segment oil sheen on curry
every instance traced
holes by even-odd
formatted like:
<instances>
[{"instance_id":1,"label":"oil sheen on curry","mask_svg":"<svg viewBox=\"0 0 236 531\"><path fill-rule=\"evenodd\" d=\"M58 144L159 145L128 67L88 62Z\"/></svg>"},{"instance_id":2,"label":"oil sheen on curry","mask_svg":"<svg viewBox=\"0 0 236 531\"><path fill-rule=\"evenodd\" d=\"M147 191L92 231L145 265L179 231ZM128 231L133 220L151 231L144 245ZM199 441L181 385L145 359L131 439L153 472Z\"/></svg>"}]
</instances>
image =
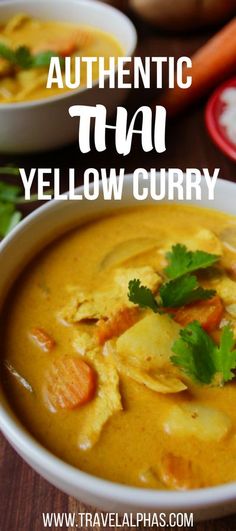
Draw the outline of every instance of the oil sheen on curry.
<instances>
[{"instance_id":1,"label":"oil sheen on curry","mask_svg":"<svg viewBox=\"0 0 236 531\"><path fill-rule=\"evenodd\" d=\"M3 374L4 386L11 404L24 424L41 443L60 458L82 470L114 482L153 489L190 489L216 485L236 480L236 390L234 370L236 366L236 219L223 213L186 206L164 204L119 211L114 215L100 219L71 231L47 248L33 261L14 286L6 306L3 339L4 367Z\"/></svg>"},{"instance_id":2,"label":"oil sheen on curry","mask_svg":"<svg viewBox=\"0 0 236 531\"><path fill-rule=\"evenodd\" d=\"M18 13L6 22L0 25L0 103L15 103L57 96L69 90L65 85L63 72L63 88L58 88L55 84L51 89L46 89L48 73L51 56L60 56L61 64L63 70L63 62L65 57L71 57L71 83L75 81L75 57L104 57L104 68L108 67L110 57L117 57L123 55L122 47L113 35L93 27L56 21L35 19L26 13ZM86 84L86 65L81 61L80 76L80 85L83 89ZM98 65L93 64L93 81L98 80Z\"/></svg>"}]
</instances>

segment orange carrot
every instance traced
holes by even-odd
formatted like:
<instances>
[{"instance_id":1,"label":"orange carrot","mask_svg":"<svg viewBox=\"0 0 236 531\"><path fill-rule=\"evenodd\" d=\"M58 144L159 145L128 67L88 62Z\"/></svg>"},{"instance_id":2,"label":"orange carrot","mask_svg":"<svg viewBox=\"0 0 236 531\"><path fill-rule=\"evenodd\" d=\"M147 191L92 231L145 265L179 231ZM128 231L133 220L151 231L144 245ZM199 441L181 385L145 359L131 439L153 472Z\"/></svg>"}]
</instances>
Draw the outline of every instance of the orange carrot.
<instances>
[{"instance_id":1,"label":"orange carrot","mask_svg":"<svg viewBox=\"0 0 236 531\"><path fill-rule=\"evenodd\" d=\"M101 319L97 324L98 328L97 333L98 338L98 342L101 346L108 340L114 337L117 337L123 333L129 328L134 325L137 321L139 313L139 309L134 307L135 308L124 308L120 310L113 316L107 320Z\"/></svg>"},{"instance_id":2,"label":"orange carrot","mask_svg":"<svg viewBox=\"0 0 236 531\"><path fill-rule=\"evenodd\" d=\"M51 352L52 350L55 346L55 341L44 329L40 328L35 328L31 331L30 335L31 337L35 342L43 351L47 352Z\"/></svg>"},{"instance_id":3,"label":"orange carrot","mask_svg":"<svg viewBox=\"0 0 236 531\"><path fill-rule=\"evenodd\" d=\"M232 21L227 24L224 28L217 33L192 56L192 67L191 71L187 69L183 72L183 76L192 74L192 84L190 88L186 89L182 89L177 86L173 89L168 89L166 93L159 99L158 104L164 105L169 116L173 116L182 111L204 95L222 80L229 76L230 73L235 71L236 67L236 16Z\"/></svg>"},{"instance_id":4,"label":"orange carrot","mask_svg":"<svg viewBox=\"0 0 236 531\"><path fill-rule=\"evenodd\" d=\"M78 48L78 44L75 38L70 37L69 39L59 39L55 41L48 41L43 44L38 46L34 48L33 53L37 54L38 53L45 52L47 51L54 52L62 57L71 56Z\"/></svg>"},{"instance_id":5,"label":"orange carrot","mask_svg":"<svg viewBox=\"0 0 236 531\"><path fill-rule=\"evenodd\" d=\"M56 359L52 364L46 376L45 395L50 407L51 407L55 410L64 409L70 410L87 403L93 398L96 387L96 375L94 370L84 361L77 357L70 356Z\"/></svg>"},{"instance_id":6,"label":"orange carrot","mask_svg":"<svg viewBox=\"0 0 236 531\"><path fill-rule=\"evenodd\" d=\"M185 326L190 323L197 320L207 332L210 332L217 328L223 316L224 308L220 298L217 294L215 297L206 301L201 301L178 309L174 315L174 320L183 326Z\"/></svg>"},{"instance_id":7,"label":"orange carrot","mask_svg":"<svg viewBox=\"0 0 236 531\"><path fill-rule=\"evenodd\" d=\"M177 456L171 453L168 453L163 456L160 467L160 474L162 482L171 489L182 490L197 488L204 485L201 484L199 471L197 466L194 465L190 460L180 456Z\"/></svg>"}]
</instances>

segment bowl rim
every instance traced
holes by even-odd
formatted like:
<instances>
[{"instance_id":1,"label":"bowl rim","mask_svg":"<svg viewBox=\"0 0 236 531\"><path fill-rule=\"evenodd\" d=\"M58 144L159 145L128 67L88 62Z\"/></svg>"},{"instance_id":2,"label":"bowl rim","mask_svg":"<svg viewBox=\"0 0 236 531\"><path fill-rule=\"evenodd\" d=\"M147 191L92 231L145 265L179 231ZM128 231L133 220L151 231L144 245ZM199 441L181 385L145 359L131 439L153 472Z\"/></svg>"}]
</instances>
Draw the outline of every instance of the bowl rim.
<instances>
[{"instance_id":1,"label":"bowl rim","mask_svg":"<svg viewBox=\"0 0 236 531\"><path fill-rule=\"evenodd\" d=\"M79 4L87 8L91 6L97 9L106 13L112 13L121 19L123 19L130 28L130 35L132 36L133 44L125 57L133 57L137 44L137 39L138 41L137 32L135 26L129 17L123 12L111 5L104 3L99 0L76 0L40 0L40 4L48 5L49 3L57 5L59 4L68 6L68 2L75 4ZM55 103L68 99L73 96L75 96L98 87L98 80L93 81L92 88L80 87L77 89L68 89L68 91L54 96L22 102L0 103L0 112L6 112L10 110L21 110L33 108ZM21 3L23 1L31 5L35 5L35 0L0 0L0 14L2 8L12 5Z\"/></svg>"},{"instance_id":2,"label":"bowl rim","mask_svg":"<svg viewBox=\"0 0 236 531\"><path fill-rule=\"evenodd\" d=\"M236 160L236 145L234 149L232 142L229 141L225 135L224 137L218 128L218 120L215 115L215 107L224 89L232 87L236 87L236 75L218 86L213 93L209 99L205 109L205 120L208 131L212 139L217 146L223 153L229 157L235 162Z\"/></svg>"},{"instance_id":3,"label":"bowl rim","mask_svg":"<svg viewBox=\"0 0 236 531\"><path fill-rule=\"evenodd\" d=\"M7 408L0 404L0 424L3 434L14 447L16 451L20 448L25 456L29 456L33 462L32 469L36 462L43 476L43 471L50 474L71 487L84 489L89 493L107 500L126 504L132 504L137 507L145 505L154 509L160 504L165 509L178 510L183 508L192 510L202 509L215 506L219 504L228 503L236 500L236 481L211 487L206 487L184 491L151 489L129 486L103 479L83 471L69 464L57 457L36 440L24 426L11 407L6 397ZM0 244L0 253L17 237L19 233L24 232L24 228L34 220L48 211L57 207L58 201L54 199L39 207L30 214L17 226L11 232ZM226 188L226 193L235 193L236 183L228 180L218 179L217 184L222 190ZM132 178L132 174L127 174L126 178L129 184ZM80 194L83 190L83 186L79 186L76 190ZM208 209L215 210L210 205ZM188 204L192 204L191 200Z\"/></svg>"}]
</instances>

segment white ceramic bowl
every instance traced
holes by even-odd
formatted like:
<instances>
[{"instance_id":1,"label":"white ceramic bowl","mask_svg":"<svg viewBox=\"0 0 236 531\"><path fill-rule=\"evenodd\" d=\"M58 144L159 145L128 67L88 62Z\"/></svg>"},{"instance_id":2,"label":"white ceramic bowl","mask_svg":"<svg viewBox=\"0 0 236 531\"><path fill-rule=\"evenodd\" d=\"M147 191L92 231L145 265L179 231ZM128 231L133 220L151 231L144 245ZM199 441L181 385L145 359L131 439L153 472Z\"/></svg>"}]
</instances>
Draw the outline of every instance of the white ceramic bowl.
<instances>
[{"instance_id":1,"label":"white ceramic bowl","mask_svg":"<svg viewBox=\"0 0 236 531\"><path fill-rule=\"evenodd\" d=\"M107 82L101 91L95 82L92 89L83 88L54 97L22 103L0 104L0 153L26 153L54 149L75 141L78 136L78 120L69 116L68 110L71 105L95 105L99 103L105 105L110 116L117 106L122 103L126 95L126 90L109 89ZM26 12L35 17L42 19L55 20L88 25L99 28L112 34L116 37L123 47L125 56L132 56L136 47L137 39L136 31L131 21L121 12L106 4L93 0L0 0L0 21L5 21L18 12Z\"/></svg>"},{"instance_id":2,"label":"white ceramic bowl","mask_svg":"<svg viewBox=\"0 0 236 531\"><path fill-rule=\"evenodd\" d=\"M164 512L168 514L172 512L193 512L195 519L205 519L222 516L234 512L236 507L236 482L212 488L207 488L183 492L149 490L124 486L100 479L84 473L60 460L40 445L24 428L11 409L1 390L0 421L3 433L15 449L33 468L54 485L67 493L84 502L108 511L126 512ZM137 203L132 197L132 176L127 176L125 180L123 202L105 201L101 198L95 201L91 207L91 201L53 201L42 207L26 218L3 242L0 246L1 271L0 280L0 300L2 305L11 286L19 272L36 252L68 228L99 216L104 212L108 213ZM208 202L207 191L203 181L203 197L201 205L225 211L231 214L235 214L235 204L236 184L225 181L219 180L216 186L215 201Z\"/></svg>"}]
</instances>

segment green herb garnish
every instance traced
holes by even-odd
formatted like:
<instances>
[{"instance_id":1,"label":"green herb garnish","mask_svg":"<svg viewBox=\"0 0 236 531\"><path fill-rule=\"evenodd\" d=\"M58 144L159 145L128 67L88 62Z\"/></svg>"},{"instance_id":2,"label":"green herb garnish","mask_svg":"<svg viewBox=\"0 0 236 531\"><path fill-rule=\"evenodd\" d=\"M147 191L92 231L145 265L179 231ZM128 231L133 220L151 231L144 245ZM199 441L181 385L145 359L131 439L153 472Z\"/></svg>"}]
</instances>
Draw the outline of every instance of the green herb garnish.
<instances>
[{"instance_id":1,"label":"green herb garnish","mask_svg":"<svg viewBox=\"0 0 236 531\"><path fill-rule=\"evenodd\" d=\"M161 302L164 308L176 308L195 302L202 300L207 300L213 297L217 293L213 290L207 290L200 286L196 277L192 275L186 275L179 278L174 279L164 284L160 287L160 292Z\"/></svg>"},{"instance_id":2,"label":"green herb garnish","mask_svg":"<svg viewBox=\"0 0 236 531\"><path fill-rule=\"evenodd\" d=\"M169 263L167 268L165 270L166 275L171 279L175 279L180 277L184 275L198 270L207 268L213 265L221 258L217 255L202 251L198 250L194 252L188 250L186 246L181 244L177 244L172 247L171 251L167 253L166 257Z\"/></svg>"},{"instance_id":3,"label":"green herb garnish","mask_svg":"<svg viewBox=\"0 0 236 531\"><path fill-rule=\"evenodd\" d=\"M139 279L130 280L128 287L128 297L131 302L138 305L142 308L148 308L156 313L169 308L176 308L201 300L206 300L211 298L217 293L213 290L207 290L199 286L196 276L186 275L181 278L170 281L164 284L160 287L160 298L157 300L150 289L145 286L142 286Z\"/></svg>"},{"instance_id":4,"label":"green herb garnish","mask_svg":"<svg viewBox=\"0 0 236 531\"><path fill-rule=\"evenodd\" d=\"M129 300L135 304L139 305L142 308L150 308L153 312L157 313L159 310L159 306L151 290L145 286L141 286L141 281L138 279L134 279L129 282L128 289L129 290L128 295Z\"/></svg>"},{"instance_id":5,"label":"green herb garnish","mask_svg":"<svg viewBox=\"0 0 236 531\"><path fill-rule=\"evenodd\" d=\"M199 323L195 321L180 331L180 338L174 342L172 349L175 355L171 357L172 363L180 368L197 383L204 384L214 384L222 385L226 382L232 380L235 374L231 371L236 368L236 351L234 348L235 344L233 332L229 326L225 326L222 330L220 345L218 347L212 339L203 329Z\"/></svg>"},{"instance_id":6,"label":"green herb garnish","mask_svg":"<svg viewBox=\"0 0 236 531\"><path fill-rule=\"evenodd\" d=\"M6 60L14 66L23 69L27 69L43 67L49 67L51 58L58 55L54 52L50 50L33 55L28 47L24 46L20 46L14 50L9 47L3 43L0 43L0 57ZM61 61L65 61L61 56L60 59Z\"/></svg>"},{"instance_id":7,"label":"green herb garnish","mask_svg":"<svg viewBox=\"0 0 236 531\"><path fill-rule=\"evenodd\" d=\"M19 222L21 220L22 216L21 212L17 210L16 205L20 198L21 187L17 185L6 183L0 180L0 238L2 238L8 234ZM0 174L19 175L19 170L14 167L7 166L0 168Z\"/></svg>"}]
</instances>

